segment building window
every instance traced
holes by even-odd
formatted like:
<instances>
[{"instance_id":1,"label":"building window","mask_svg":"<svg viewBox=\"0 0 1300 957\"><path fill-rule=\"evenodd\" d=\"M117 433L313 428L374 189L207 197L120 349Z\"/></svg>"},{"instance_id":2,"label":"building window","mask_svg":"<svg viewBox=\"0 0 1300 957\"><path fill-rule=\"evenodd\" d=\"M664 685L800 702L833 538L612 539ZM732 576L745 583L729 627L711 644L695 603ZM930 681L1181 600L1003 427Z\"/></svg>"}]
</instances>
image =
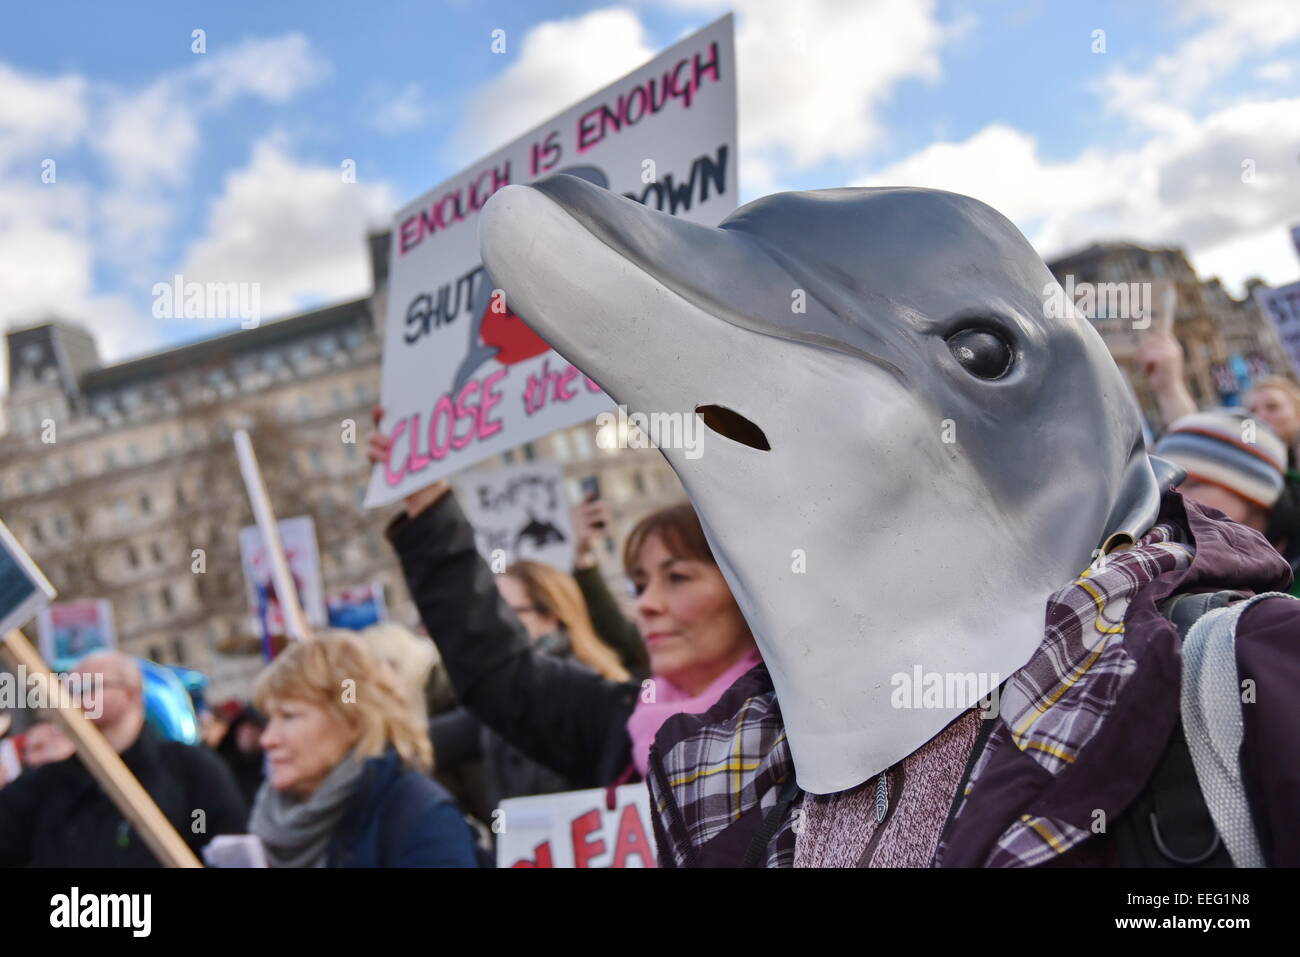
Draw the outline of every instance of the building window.
<instances>
[{"instance_id":1,"label":"building window","mask_svg":"<svg viewBox=\"0 0 1300 957\"><path fill-rule=\"evenodd\" d=\"M44 544L44 539L40 524L35 523L34 522L30 527L30 532L32 540L38 544Z\"/></svg>"},{"instance_id":2,"label":"building window","mask_svg":"<svg viewBox=\"0 0 1300 957\"><path fill-rule=\"evenodd\" d=\"M148 621L151 616L151 603L148 593L143 592L137 595L137 609L139 618L143 621Z\"/></svg>"},{"instance_id":3,"label":"building window","mask_svg":"<svg viewBox=\"0 0 1300 957\"><path fill-rule=\"evenodd\" d=\"M174 606L172 593L169 586L163 585L159 591L159 598L160 604L164 611L171 612Z\"/></svg>"},{"instance_id":4,"label":"building window","mask_svg":"<svg viewBox=\"0 0 1300 957\"><path fill-rule=\"evenodd\" d=\"M523 450L524 457L526 461L534 461L536 458L536 450L534 445L532 442L524 443Z\"/></svg>"},{"instance_id":5,"label":"building window","mask_svg":"<svg viewBox=\"0 0 1300 957\"><path fill-rule=\"evenodd\" d=\"M332 337L325 337L318 341L317 346L318 354L326 358L333 356L337 352L338 346L337 341Z\"/></svg>"},{"instance_id":6,"label":"building window","mask_svg":"<svg viewBox=\"0 0 1300 957\"><path fill-rule=\"evenodd\" d=\"M65 479L70 482L75 480L77 476L77 469L74 461L70 459L64 461L64 467Z\"/></svg>"},{"instance_id":7,"label":"building window","mask_svg":"<svg viewBox=\"0 0 1300 957\"><path fill-rule=\"evenodd\" d=\"M118 500L115 505L117 521L122 524L128 523L131 518L129 507L127 503L123 500Z\"/></svg>"},{"instance_id":8,"label":"building window","mask_svg":"<svg viewBox=\"0 0 1300 957\"><path fill-rule=\"evenodd\" d=\"M118 468L118 462L116 454L114 450L110 449L106 451L104 456L105 470L108 471L114 470Z\"/></svg>"},{"instance_id":9,"label":"building window","mask_svg":"<svg viewBox=\"0 0 1300 957\"><path fill-rule=\"evenodd\" d=\"M151 645L148 649L148 659L159 664L165 663L161 646L155 645Z\"/></svg>"},{"instance_id":10,"label":"building window","mask_svg":"<svg viewBox=\"0 0 1300 957\"><path fill-rule=\"evenodd\" d=\"M56 536L60 539L66 538L67 533L67 524L62 514L54 517L54 527Z\"/></svg>"},{"instance_id":11,"label":"building window","mask_svg":"<svg viewBox=\"0 0 1300 957\"><path fill-rule=\"evenodd\" d=\"M322 456L319 448L313 446L308 449L308 455L310 463L310 468L315 472L319 473L324 471Z\"/></svg>"},{"instance_id":12,"label":"building window","mask_svg":"<svg viewBox=\"0 0 1300 957\"><path fill-rule=\"evenodd\" d=\"M304 395L299 398L298 404L300 417L305 419L311 417L313 413L312 404L310 398Z\"/></svg>"},{"instance_id":13,"label":"building window","mask_svg":"<svg viewBox=\"0 0 1300 957\"><path fill-rule=\"evenodd\" d=\"M155 564L161 564L165 560L160 545L156 542L151 543L150 549L152 558Z\"/></svg>"},{"instance_id":14,"label":"building window","mask_svg":"<svg viewBox=\"0 0 1300 957\"><path fill-rule=\"evenodd\" d=\"M369 392L367 385L363 382L357 382L354 387L354 393L359 404L363 404L368 400Z\"/></svg>"},{"instance_id":15,"label":"building window","mask_svg":"<svg viewBox=\"0 0 1300 957\"><path fill-rule=\"evenodd\" d=\"M140 509L143 514L151 514L152 506L151 499L147 493L142 493L139 500L140 504Z\"/></svg>"},{"instance_id":16,"label":"building window","mask_svg":"<svg viewBox=\"0 0 1300 957\"><path fill-rule=\"evenodd\" d=\"M185 664L184 639L180 636L173 638L172 645L176 664L181 665Z\"/></svg>"},{"instance_id":17,"label":"building window","mask_svg":"<svg viewBox=\"0 0 1300 957\"><path fill-rule=\"evenodd\" d=\"M574 429L572 433L575 449L575 454L578 459L587 459L591 457L592 453L592 447L591 438L585 426Z\"/></svg>"},{"instance_id":18,"label":"building window","mask_svg":"<svg viewBox=\"0 0 1300 957\"><path fill-rule=\"evenodd\" d=\"M561 462L569 461L570 455L570 449L568 437L565 432L561 431L555 433L552 438L552 448L554 456Z\"/></svg>"},{"instance_id":19,"label":"building window","mask_svg":"<svg viewBox=\"0 0 1300 957\"><path fill-rule=\"evenodd\" d=\"M137 569L139 566L139 555L134 545L128 545L126 549L126 557L128 566L132 569Z\"/></svg>"}]
</instances>

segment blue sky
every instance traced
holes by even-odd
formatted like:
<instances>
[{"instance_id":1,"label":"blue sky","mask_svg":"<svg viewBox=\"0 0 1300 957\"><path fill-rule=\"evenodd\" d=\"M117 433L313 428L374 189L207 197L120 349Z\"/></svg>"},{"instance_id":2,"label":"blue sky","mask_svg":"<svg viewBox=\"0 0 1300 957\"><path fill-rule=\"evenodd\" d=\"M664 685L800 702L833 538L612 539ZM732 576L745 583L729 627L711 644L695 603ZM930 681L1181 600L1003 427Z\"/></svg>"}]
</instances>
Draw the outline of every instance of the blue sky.
<instances>
[{"instance_id":1,"label":"blue sky","mask_svg":"<svg viewBox=\"0 0 1300 957\"><path fill-rule=\"evenodd\" d=\"M9 326L57 313L91 326L109 360L224 331L214 326L151 318L151 286L182 270L187 278L256 274L270 316L368 291L364 233L409 199L731 8L737 15L742 200L777 189L908 183L952 189L985 199L1011 217L1047 257L1105 238L1183 245L1202 274L1219 274L1234 290L1251 273L1280 284L1300 274L1286 228L1300 218L1300 5L1291 0L1184 0L1178 3L927 2L810 0L804 2L673 0L616 5L559 2L191 3L91 4L47 1L10 7L0 39L0 321ZM343 159L356 160L357 184L340 190L338 170ZM42 160L56 160L57 182L41 183ZM205 30L206 53L191 51L193 29ZM506 30L506 53L490 50L495 29Z\"/></svg>"}]
</instances>

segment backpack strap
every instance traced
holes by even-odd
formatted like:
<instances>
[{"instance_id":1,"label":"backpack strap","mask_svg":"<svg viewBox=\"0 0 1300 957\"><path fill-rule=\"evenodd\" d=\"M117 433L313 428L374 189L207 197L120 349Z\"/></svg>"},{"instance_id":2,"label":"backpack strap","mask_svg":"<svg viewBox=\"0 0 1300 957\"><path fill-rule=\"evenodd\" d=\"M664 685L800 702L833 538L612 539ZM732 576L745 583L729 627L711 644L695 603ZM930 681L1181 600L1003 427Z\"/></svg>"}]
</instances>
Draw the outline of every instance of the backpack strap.
<instances>
[{"instance_id":1,"label":"backpack strap","mask_svg":"<svg viewBox=\"0 0 1300 957\"><path fill-rule=\"evenodd\" d=\"M1244 729L1235 652L1236 627L1241 616L1258 602L1272 598L1296 599L1277 591L1261 594L1205 614L1192 627L1184 640L1181 697L1181 721L1199 785L1210 813L1236 867L1261 867L1266 865L1253 823L1239 761Z\"/></svg>"},{"instance_id":2,"label":"backpack strap","mask_svg":"<svg viewBox=\"0 0 1300 957\"><path fill-rule=\"evenodd\" d=\"M1232 859L1225 848L1203 797L1181 721L1176 723L1164 751L1144 789L1115 824L1115 838L1120 864L1126 867L1232 867ZM1160 610L1176 627L1180 640L1185 640L1192 627L1207 614L1245 596L1238 592L1226 591L1177 595L1166 601Z\"/></svg>"}]
</instances>

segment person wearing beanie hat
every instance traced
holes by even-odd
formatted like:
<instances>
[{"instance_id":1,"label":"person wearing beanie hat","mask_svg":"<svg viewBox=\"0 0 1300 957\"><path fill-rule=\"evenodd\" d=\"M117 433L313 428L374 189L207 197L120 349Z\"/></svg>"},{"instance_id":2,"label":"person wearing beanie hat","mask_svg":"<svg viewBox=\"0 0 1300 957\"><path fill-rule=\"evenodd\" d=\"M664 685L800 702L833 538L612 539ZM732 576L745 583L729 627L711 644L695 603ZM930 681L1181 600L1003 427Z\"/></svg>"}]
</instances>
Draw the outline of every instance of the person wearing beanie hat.
<instances>
[{"instance_id":1,"label":"person wearing beanie hat","mask_svg":"<svg viewBox=\"0 0 1300 957\"><path fill-rule=\"evenodd\" d=\"M1239 523L1263 532L1267 526L1269 513L1283 491L1287 452L1284 443L1267 425L1252 418L1243 409L1220 409L1186 415L1174 421L1156 444L1153 453L1178 465L1188 473L1179 489L1185 497L1218 510Z\"/></svg>"}]
</instances>

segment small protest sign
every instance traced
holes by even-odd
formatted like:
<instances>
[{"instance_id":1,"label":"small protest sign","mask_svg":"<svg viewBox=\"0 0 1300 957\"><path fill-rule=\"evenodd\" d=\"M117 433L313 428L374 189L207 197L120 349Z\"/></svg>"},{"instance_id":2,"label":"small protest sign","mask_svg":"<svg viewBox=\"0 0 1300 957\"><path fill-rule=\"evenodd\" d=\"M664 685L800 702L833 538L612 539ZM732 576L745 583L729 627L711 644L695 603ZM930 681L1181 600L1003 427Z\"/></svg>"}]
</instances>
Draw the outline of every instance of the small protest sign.
<instances>
[{"instance_id":1,"label":"small protest sign","mask_svg":"<svg viewBox=\"0 0 1300 957\"><path fill-rule=\"evenodd\" d=\"M7 634L10 630L23 626L41 611L55 596L55 590L3 522L0 522L0 635Z\"/></svg>"},{"instance_id":2,"label":"small protest sign","mask_svg":"<svg viewBox=\"0 0 1300 957\"><path fill-rule=\"evenodd\" d=\"M86 599L54 603L42 610L38 618L40 639L39 646L43 657L49 662L56 663L78 658L95 651L113 649L116 644L112 605L105 599Z\"/></svg>"},{"instance_id":3,"label":"small protest sign","mask_svg":"<svg viewBox=\"0 0 1300 957\"><path fill-rule=\"evenodd\" d=\"M475 530L478 549L485 559L497 570L514 561L527 560L544 562L569 573L572 569L574 556L573 533L561 467L556 463L540 461L526 464L471 472L456 480L457 497Z\"/></svg>"},{"instance_id":4,"label":"small protest sign","mask_svg":"<svg viewBox=\"0 0 1300 957\"><path fill-rule=\"evenodd\" d=\"M601 868L657 867L648 792L644 784L627 784L614 789L614 810L607 806L607 790L602 788L502 800L496 819L498 867Z\"/></svg>"},{"instance_id":5,"label":"small protest sign","mask_svg":"<svg viewBox=\"0 0 1300 957\"><path fill-rule=\"evenodd\" d=\"M327 619L314 523L310 516L299 516L280 520L276 523L283 546L286 560L307 620L312 625L325 626ZM260 623L265 636L286 635L286 622L272 578L271 557L258 526L243 527L239 534L239 542L247 589L250 610Z\"/></svg>"}]
</instances>

